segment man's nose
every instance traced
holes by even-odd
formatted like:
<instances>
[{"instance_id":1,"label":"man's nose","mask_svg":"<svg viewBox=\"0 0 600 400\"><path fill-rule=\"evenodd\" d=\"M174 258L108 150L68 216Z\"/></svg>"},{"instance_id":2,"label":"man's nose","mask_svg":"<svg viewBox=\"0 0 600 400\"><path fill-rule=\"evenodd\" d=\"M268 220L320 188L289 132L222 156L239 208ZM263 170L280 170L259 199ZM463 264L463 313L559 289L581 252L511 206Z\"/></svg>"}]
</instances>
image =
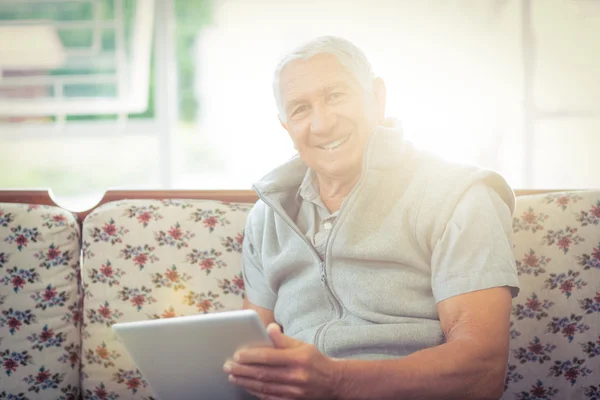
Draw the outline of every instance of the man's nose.
<instances>
[{"instance_id":1,"label":"man's nose","mask_svg":"<svg viewBox=\"0 0 600 400\"><path fill-rule=\"evenodd\" d=\"M318 134L325 134L330 132L335 124L336 120L336 117L326 105L319 105L313 107L313 112L311 120L311 132Z\"/></svg>"}]
</instances>

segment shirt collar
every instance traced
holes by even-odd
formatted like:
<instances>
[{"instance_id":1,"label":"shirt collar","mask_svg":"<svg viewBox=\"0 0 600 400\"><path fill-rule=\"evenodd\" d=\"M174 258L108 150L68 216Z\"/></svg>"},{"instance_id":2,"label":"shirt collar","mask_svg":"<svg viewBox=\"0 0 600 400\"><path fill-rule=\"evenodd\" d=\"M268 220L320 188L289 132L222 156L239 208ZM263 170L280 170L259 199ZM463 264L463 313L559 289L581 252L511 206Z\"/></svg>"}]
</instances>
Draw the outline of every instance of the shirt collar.
<instances>
[{"instance_id":1,"label":"shirt collar","mask_svg":"<svg viewBox=\"0 0 600 400\"><path fill-rule=\"evenodd\" d=\"M313 202L316 198L320 197L319 194L319 188L318 181L316 175L312 169L308 168L300 185L297 194L298 198Z\"/></svg>"}]
</instances>

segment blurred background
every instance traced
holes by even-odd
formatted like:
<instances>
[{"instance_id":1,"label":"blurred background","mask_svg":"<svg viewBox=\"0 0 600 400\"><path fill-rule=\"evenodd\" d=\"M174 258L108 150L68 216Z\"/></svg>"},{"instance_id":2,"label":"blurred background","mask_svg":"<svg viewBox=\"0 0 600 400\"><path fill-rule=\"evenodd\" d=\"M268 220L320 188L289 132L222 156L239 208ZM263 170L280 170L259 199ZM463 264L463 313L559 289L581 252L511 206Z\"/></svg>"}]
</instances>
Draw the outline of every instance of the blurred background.
<instances>
[{"instance_id":1,"label":"blurred background","mask_svg":"<svg viewBox=\"0 0 600 400\"><path fill-rule=\"evenodd\" d=\"M353 41L368 55L376 74L386 81L388 92L387 115L402 120L406 137L417 145L452 160L477 164L500 171L514 188L600 188L600 0L109 0L0 0L0 188L51 188L58 203L75 211L93 206L107 188L249 189L252 183L295 153L291 141L279 124L271 87L273 69L282 56L300 43L320 35L338 35Z\"/></svg>"}]
</instances>

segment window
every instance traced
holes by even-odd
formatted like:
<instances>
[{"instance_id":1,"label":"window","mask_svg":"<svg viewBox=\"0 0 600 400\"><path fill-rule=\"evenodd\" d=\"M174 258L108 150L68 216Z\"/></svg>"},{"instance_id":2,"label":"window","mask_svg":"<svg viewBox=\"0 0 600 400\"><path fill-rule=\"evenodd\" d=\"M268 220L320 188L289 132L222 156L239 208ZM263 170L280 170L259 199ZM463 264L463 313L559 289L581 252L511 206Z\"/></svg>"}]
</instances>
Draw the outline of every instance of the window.
<instances>
[{"instance_id":1,"label":"window","mask_svg":"<svg viewBox=\"0 0 600 400\"><path fill-rule=\"evenodd\" d=\"M0 169L13 173L0 175L0 187L51 187L59 197L81 206L110 187L221 189L245 188L294 154L293 145L278 120L271 84L274 67L287 50L315 36L330 34L346 37L364 49L377 74L386 80L388 96L387 115L401 119L406 137L419 147L456 161L475 163L501 172L515 188L587 188L600 186L595 148L600 144L600 92L595 75L600 68L600 3L583 0L426 0L415 2L389 0L353 2L350 8L344 0L312 2L269 2L238 0L42 0L33 8L31 0L0 1L0 30L28 24L54 29L64 52L64 66L30 69L4 67L0 81ZM61 98L65 107L36 108L29 113L16 108L18 96L28 99L18 107ZM71 108L73 98L96 101L98 106L86 110L83 103ZM53 63L50 54L43 61Z\"/></svg>"}]
</instances>

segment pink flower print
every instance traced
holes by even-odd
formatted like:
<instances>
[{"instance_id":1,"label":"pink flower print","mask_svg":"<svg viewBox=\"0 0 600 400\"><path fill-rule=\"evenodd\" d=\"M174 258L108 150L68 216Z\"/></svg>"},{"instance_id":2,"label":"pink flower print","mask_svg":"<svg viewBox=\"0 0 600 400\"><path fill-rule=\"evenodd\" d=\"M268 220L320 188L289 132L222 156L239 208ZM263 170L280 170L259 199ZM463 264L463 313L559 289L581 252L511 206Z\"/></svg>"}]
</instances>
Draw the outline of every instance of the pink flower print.
<instances>
[{"instance_id":1,"label":"pink flower print","mask_svg":"<svg viewBox=\"0 0 600 400\"><path fill-rule=\"evenodd\" d=\"M572 290L574 286L574 282L571 280L567 280L561 284L560 289L562 293L570 293Z\"/></svg>"},{"instance_id":2,"label":"pink flower print","mask_svg":"<svg viewBox=\"0 0 600 400\"><path fill-rule=\"evenodd\" d=\"M575 380L578 378L579 374L579 370L576 368L571 368L566 371L565 370L564 376L569 380Z\"/></svg>"},{"instance_id":3,"label":"pink flower print","mask_svg":"<svg viewBox=\"0 0 600 400\"><path fill-rule=\"evenodd\" d=\"M102 264L100 269L101 273L105 276L107 277L111 277L112 276L114 272L112 267L110 264L106 265Z\"/></svg>"},{"instance_id":4,"label":"pink flower print","mask_svg":"<svg viewBox=\"0 0 600 400\"><path fill-rule=\"evenodd\" d=\"M108 398L108 394L105 388L103 387L96 387L94 391L94 393L98 398L103 400Z\"/></svg>"},{"instance_id":5,"label":"pink flower print","mask_svg":"<svg viewBox=\"0 0 600 400\"><path fill-rule=\"evenodd\" d=\"M146 211L145 211L141 213L137 218L140 223L147 223L151 220L152 216L152 214Z\"/></svg>"},{"instance_id":6,"label":"pink flower print","mask_svg":"<svg viewBox=\"0 0 600 400\"><path fill-rule=\"evenodd\" d=\"M144 296L140 294L133 297L131 300L132 305L133 305L140 308L145 304L145 298Z\"/></svg>"},{"instance_id":7,"label":"pink flower print","mask_svg":"<svg viewBox=\"0 0 600 400\"><path fill-rule=\"evenodd\" d=\"M18 235L16 239L16 244L17 242L18 246L27 246L28 240L24 235Z\"/></svg>"},{"instance_id":8,"label":"pink flower print","mask_svg":"<svg viewBox=\"0 0 600 400\"><path fill-rule=\"evenodd\" d=\"M591 210L591 212L596 218L600 218L600 203L599 205L593 206Z\"/></svg>"},{"instance_id":9,"label":"pink flower print","mask_svg":"<svg viewBox=\"0 0 600 400\"><path fill-rule=\"evenodd\" d=\"M572 239L567 236L563 236L565 237L560 238L557 242L558 247L564 251L564 250L568 250L570 246L572 241L570 240Z\"/></svg>"},{"instance_id":10,"label":"pink flower print","mask_svg":"<svg viewBox=\"0 0 600 400\"><path fill-rule=\"evenodd\" d=\"M17 275L16 275L12 278L11 282L15 290L20 289L22 289L24 285L26 282L21 276Z\"/></svg>"},{"instance_id":11,"label":"pink flower print","mask_svg":"<svg viewBox=\"0 0 600 400\"><path fill-rule=\"evenodd\" d=\"M209 271L213 268L214 264L214 260L209 258L207 258L201 262L201 269L204 270L209 270Z\"/></svg>"},{"instance_id":12,"label":"pink flower print","mask_svg":"<svg viewBox=\"0 0 600 400\"><path fill-rule=\"evenodd\" d=\"M240 245L242 245L243 244L244 236L242 233L238 233L236 236L235 241Z\"/></svg>"},{"instance_id":13,"label":"pink flower print","mask_svg":"<svg viewBox=\"0 0 600 400\"><path fill-rule=\"evenodd\" d=\"M210 300L206 299L197 303L197 306L198 310L206 313L207 312L211 309L212 305L212 303Z\"/></svg>"},{"instance_id":14,"label":"pink flower print","mask_svg":"<svg viewBox=\"0 0 600 400\"><path fill-rule=\"evenodd\" d=\"M9 358L4 361L3 366L6 372L10 375L10 373L15 372L19 364L12 359L13 358Z\"/></svg>"},{"instance_id":15,"label":"pink flower print","mask_svg":"<svg viewBox=\"0 0 600 400\"><path fill-rule=\"evenodd\" d=\"M235 286L236 286L242 290L244 290L245 289L243 277L239 276L237 276L232 279L232 280Z\"/></svg>"},{"instance_id":16,"label":"pink flower print","mask_svg":"<svg viewBox=\"0 0 600 400\"><path fill-rule=\"evenodd\" d=\"M79 355L80 354L76 351L71 351L69 354L68 359L70 364L73 365L78 365L80 360Z\"/></svg>"},{"instance_id":17,"label":"pink flower print","mask_svg":"<svg viewBox=\"0 0 600 400\"><path fill-rule=\"evenodd\" d=\"M544 348L541 343L537 342L533 342L535 343L531 343L529 347L528 346L529 351L530 351L535 354L542 354L544 349Z\"/></svg>"},{"instance_id":18,"label":"pink flower print","mask_svg":"<svg viewBox=\"0 0 600 400\"><path fill-rule=\"evenodd\" d=\"M49 377L50 379L51 373L47 370L41 370L36 377L35 381L39 383L44 383Z\"/></svg>"},{"instance_id":19,"label":"pink flower print","mask_svg":"<svg viewBox=\"0 0 600 400\"><path fill-rule=\"evenodd\" d=\"M130 389L136 391L141 385L141 380L138 378L136 377L132 377L134 378L129 379L126 384L129 390Z\"/></svg>"},{"instance_id":20,"label":"pink flower print","mask_svg":"<svg viewBox=\"0 0 600 400\"><path fill-rule=\"evenodd\" d=\"M13 317L12 317L8 319L8 325L11 330L19 330L22 324L17 318Z\"/></svg>"},{"instance_id":21,"label":"pink flower print","mask_svg":"<svg viewBox=\"0 0 600 400\"><path fill-rule=\"evenodd\" d=\"M538 265L539 261L539 260L535 254L533 254L529 253L531 254L526 254L523 260L523 261L526 265L530 267L534 267Z\"/></svg>"},{"instance_id":22,"label":"pink flower print","mask_svg":"<svg viewBox=\"0 0 600 400\"><path fill-rule=\"evenodd\" d=\"M560 250L567 254L571 246L572 245L576 245L584 241L585 239L578 235L578 228L572 228L566 225L565 229L553 230L549 230L546 235L542 238L542 243L551 246L556 244Z\"/></svg>"},{"instance_id":23,"label":"pink flower print","mask_svg":"<svg viewBox=\"0 0 600 400\"><path fill-rule=\"evenodd\" d=\"M536 214L531 210L527 210L529 211L525 211L522 216L523 221L529 224L536 222L537 218Z\"/></svg>"},{"instance_id":24,"label":"pink flower print","mask_svg":"<svg viewBox=\"0 0 600 400\"><path fill-rule=\"evenodd\" d=\"M50 287L48 287L44 292L42 297L45 301L49 301L53 299L57 294L57 292L56 288Z\"/></svg>"},{"instance_id":25,"label":"pink flower print","mask_svg":"<svg viewBox=\"0 0 600 400\"><path fill-rule=\"evenodd\" d=\"M145 265L148 259L148 257L147 255L142 253L138 255L133 258L134 264L139 266L144 265Z\"/></svg>"},{"instance_id":26,"label":"pink flower print","mask_svg":"<svg viewBox=\"0 0 600 400\"><path fill-rule=\"evenodd\" d=\"M52 338L53 336L54 338L54 333L52 329L47 329L49 330L42 330L42 332L40 334L40 341L42 342L46 342Z\"/></svg>"},{"instance_id":27,"label":"pink flower print","mask_svg":"<svg viewBox=\"0 0 600 400\"><path fill-rule=\"evenodd\" d=\"M217 225L218 221L218 219L217 218L213 216L208 216L210 217L205 218L203 222L205 227L213 228Z\"/></svg>"},{"instance_id":28,"label":"pink flower print","mask_svg":"<svg viewBox=\"0 0 600 400\"><path fill-rule=\"evenodd\" d=\"M529 298L526 304L527 306L527 307L534 311L537 311L541 309L542 303L536 298Z\"/></svg>"},{"instance_id":29,"label":"pink flower print","mask_svg":"<svg viewBox=\"0 0 600 400\"><path fill-rule=\"evenodd\" d=\"M576 325L574 324L569 324L565 326L562 331L565 336L573 336L576 331Z\"/></svg>"},{"instance_id":30,"label":"pink flower print","mask_svg":"<svg viewBox=\"0 0 600 400\"><path fill-rule=\"evenodd\" d=\"M72 314L73 322L75 326L78 326L78 322L79 324L82 320L82 313L80 310L76 309L74 309Z\"/></svg>"},{"instance_id":31,"label":"pink flower print","mask_svg":"<svg viewBox=\"0 0 600 400\"><path fill-rule=\"evenodd\" d=\"M47 255L48 260L52 260L60 256L61 252L58 247L54 248L52 247L50 248L49 249Z\"/></svg>"},{"instance_id":32,"label":"pink flower print","mask_svg":"<svg viewBox=\"0 0 600 400\"><path fill-rule=\"evenodd\" d=\"M103 229L106 234L110 236L114 236L116 234L117 230L117 229L114 223L105 223Z\"/></svg>"},{"instance_id":33,"label":"pink flower print","mask_svg":"<svg viewBox=\"0 0 600 400\"><path fill-rule=\"evenodd\" d=\"M556 199L556 201L557 205L565 207L569 202L569 197L565 196L562 196Z\"/></svg>"},{"instance_id":34,"label":"pink flower print","mask_svg":"<svg viewBox=\"0 0 600 400\"><path fill-rule=\"evenodd\" d=\"M159 260L157 256L153 252L155 248L146 244L143 246L138 246L126 245L126 247L120 251L120 257L130 260L142 271L147 263L153 263Z\"/></svg>"},{"instance_id":35,"label":"pink flower print","mask_svg":"<svg viewBox=\"0 0 600 400\"><path fill-rule=\"evenodd\" d=\"M98 310L98 312L103 318L108 319L111 317L111 311L109 307L107 306L100 306Z\"/></svg>"},{"instance_id":36,"label":"pink flower print","mask_svg":"<svg viewBox=\"0 0 600 400\"><path fill-rule=\"evenodd\" d=\"M55 222L62 222L66 220L66 217L63 215L58 214L53 216L52 219Z\"/></svg>"},{"instance_id":37,"label":"pink flower print","mask_svg":"<svg viewBox=\"0 0 600 400\"><path fill-rule=\"evenodd\" d=\"M544 387L540 386L536 386L532 389L531 394L532 394L537 398L545 398L546 396L546 391Z\"/></svg>"},{"instance_id":38,"label":"pink flower print","mask_svg":"<svg viewBox=\"0 0 600 400\"><path fill-rule=\"evenodd\" d=\"M172 228L168 231L169 235L173 237L173 239L178 240L183 236L183 233L181 229L180 228L172 227L170 227Z\"/></svg>"}]
</instances>

